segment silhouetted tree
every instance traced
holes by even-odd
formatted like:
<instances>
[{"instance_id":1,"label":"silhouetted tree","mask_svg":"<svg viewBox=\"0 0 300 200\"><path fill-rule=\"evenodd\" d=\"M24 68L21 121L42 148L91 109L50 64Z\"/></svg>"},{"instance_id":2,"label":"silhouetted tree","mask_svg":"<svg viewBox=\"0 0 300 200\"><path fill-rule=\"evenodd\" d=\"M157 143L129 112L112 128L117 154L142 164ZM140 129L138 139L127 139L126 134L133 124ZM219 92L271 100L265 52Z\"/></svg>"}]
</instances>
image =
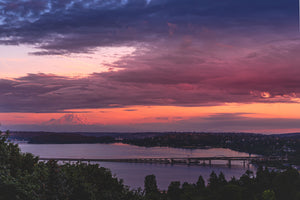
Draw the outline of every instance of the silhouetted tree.
<instances>
[{"instance_id":1,"label":"silhouetted tree","mask_svg":"<svg viewBox=\"0 0 300 200\"><path fill-rule=\"evenodd\" d=\"M204 189L205 187L205 182L202 176L199 176L198 180L196 184L197 189L200 190Z\"/></svg>"},{"instance_id":2,"label":"silhouetted tree","mask_svg":"<svg viewBox=\"0 0 300 200\"><path fill-rule=\"evenodd\" d=\"M159 199L159 193L158 189L155 175L149 175L145 177L144 183L145 195L146 199L153 200Z\"/></svg>"},{"instance_id":3,"label":"silhouetted tree","mask_svg":"<svg viewBox=\"0 0 300 200\"><path fill-rule=\"evenodd\" d=\"M180 182L178 181L175 181L171 182L168 188L168 193L167 191L168 199L173 200L181 200L181 195Z\"/></svg>"}]
</instances>

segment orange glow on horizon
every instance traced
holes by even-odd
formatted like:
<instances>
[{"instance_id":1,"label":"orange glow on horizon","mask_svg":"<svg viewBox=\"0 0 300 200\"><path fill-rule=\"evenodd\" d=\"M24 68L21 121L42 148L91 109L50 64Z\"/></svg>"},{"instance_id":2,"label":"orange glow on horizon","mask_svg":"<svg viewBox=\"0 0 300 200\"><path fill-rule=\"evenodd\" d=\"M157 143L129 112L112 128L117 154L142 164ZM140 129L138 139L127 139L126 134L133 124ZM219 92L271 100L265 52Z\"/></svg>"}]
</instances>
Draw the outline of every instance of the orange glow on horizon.
<instances>
[{"instance_id":1,"label":"orange glow on horizon","mask_svg":"<svg viewBox=\"0 0 300 200\"><path fill-rule=\"evenodd\" d=\"M105 125L123 124L125 125L147 123L171 123L177 121L189 119L197 117L205 117L217 114L225 114L236 113L242 116L252 118L271 118L300 119L300 113L294 110L300 110L300 104L296 103L275 103L271 104L263 103L241 104L231 103L220 106L202 107L187 107L165 106L135 106L123 108L88 109L69 110L64 113L0 113L0 122L5 125L22 124L44 124L53 119L58 119L69 113L75 114L80 118L82 118L85 123L90 125L94 125L98 124Z\"/></svg>"}]
</instances>

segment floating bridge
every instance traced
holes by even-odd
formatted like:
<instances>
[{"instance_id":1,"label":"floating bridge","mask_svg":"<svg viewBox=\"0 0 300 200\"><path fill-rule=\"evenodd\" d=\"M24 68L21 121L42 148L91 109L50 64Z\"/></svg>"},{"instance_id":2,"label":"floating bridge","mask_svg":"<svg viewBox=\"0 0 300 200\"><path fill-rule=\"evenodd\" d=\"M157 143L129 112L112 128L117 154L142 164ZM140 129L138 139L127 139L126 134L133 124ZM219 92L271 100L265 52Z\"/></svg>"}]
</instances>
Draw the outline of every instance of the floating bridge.
<instances>
[{"instance_id":1,"label":"floating bridge","mask_svg":"<svg viewBox=\"0 0 300 200\"><path fill-rule=\"evenodd\" d=\"M194 165L211 166L213 162L214 161L226 161L228 167L231 167L232 163L232 161L242 161L244 166L248 165L253 162L260 161L282 161L286 160L285 158L281 157L268 157L262 156L240 157L231 157L221 156L219 157L187 157L175 158L177 157L171 158L136 158L104 159L98 159L76 158L39 158L40 161L46 161L53 160L65 162L109 162L132 163L138 163L161 164L172 164L170 165L177 164Z\"/></svg>"}]
</instances>

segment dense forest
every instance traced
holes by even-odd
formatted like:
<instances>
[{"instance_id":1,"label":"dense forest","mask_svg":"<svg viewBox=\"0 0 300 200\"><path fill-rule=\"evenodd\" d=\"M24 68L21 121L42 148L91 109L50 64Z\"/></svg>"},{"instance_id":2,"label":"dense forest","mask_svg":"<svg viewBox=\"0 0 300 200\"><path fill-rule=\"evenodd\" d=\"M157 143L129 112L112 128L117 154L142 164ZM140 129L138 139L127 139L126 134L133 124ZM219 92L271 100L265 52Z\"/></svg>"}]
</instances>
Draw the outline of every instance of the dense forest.
<instances>
[{"instance_id":1,"label":"dense forest","mask_svg":"<svg viewBox=\"0 0 300 200\"><path fill-rule=\"evenodd\" d=\"M145 176L145 182L144 189L132 190L123 184L122 180L113 177L110 171L97 165L79 163L73 164L59 164L55 161L39 162L38 158L28 153L21 153L17 145L7 141L7 134L1 134L0 139L0 199L7 200L89 200L195 200L300 200L300 176L297 170L293 169L289 169L281 172L270 171L266 168L260 167L255 175L248 171L238 179L233 178L227 182L223 173L218 174L212 172L207 184L200 175L197 183L189 183L171 182L167 191L160 191L157 186L156 179L154 175Z\"/></svg>"}]
</instances>

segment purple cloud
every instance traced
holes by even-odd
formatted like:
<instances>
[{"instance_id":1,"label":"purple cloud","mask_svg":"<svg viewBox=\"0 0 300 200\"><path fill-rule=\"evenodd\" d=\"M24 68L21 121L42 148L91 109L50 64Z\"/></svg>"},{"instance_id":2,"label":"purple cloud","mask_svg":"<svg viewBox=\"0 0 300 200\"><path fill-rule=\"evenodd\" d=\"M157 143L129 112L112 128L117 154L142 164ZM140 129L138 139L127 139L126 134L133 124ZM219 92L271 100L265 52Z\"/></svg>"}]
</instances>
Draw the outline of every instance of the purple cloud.
<instances>
[{"instance_id":1,"label":"purple cloud","mask_svg":"<svg viewBox=\"0 0 300 200\"><path fill-rule=\"evenodd\" d=\"M29 44L38 48L36 55L55 54L64 54L84 52L90 52L96 47L103 46L124 45L140 43L145 43L153 45L153 41L176 40L180 37L187 35L205 42L199 36L205 26L221 33L220 37L227 38L228 34L234 36L231 38L240 37L249 38L250 42L260 42L259 35L268 31L274 40L279 35L296 35L298 23L297 2L290 0L277 0L276 2L269 0L262 1L258 0L235 1L231 0L204 1L192 0L154 0L150 1L136 0L121 1L117 0L108 1L80 0L49 0L45 1L31 0L17 0L13 1L1 0L0 5L1 12L0 19L0 43L13 45L24 44Z\"/></svg>"},{"instance_id":2,"label":"purple cloud","mask_svg":"<svg viewBox=\"0 0 300 200\"><path fill-rule=\"evenodd\" d=\"M62 112L67 109L101 108L122 107L137 105L162 105L185 106L200 106L219 105L232 102L241 103L264 102L268 103L279 102L297 103L295 99L299 97L300 91L300 70L298 66L300 49L298 40L286 40L288 41L273 42L271 46L257 48L255 57L249 58L243 54L231 60L224 59L222 54L215 54L219 59L209 56L198 47L192 45L185 47L174 45L170 50L162 48L153 50L147 53L135 56L129 59L124 59L121 66L122 70L92 74L83 78L72 78L48 74L30 74L26 76L10 80L6 79L0 79L0 112Z\"/></svg>"}]
</instances>

